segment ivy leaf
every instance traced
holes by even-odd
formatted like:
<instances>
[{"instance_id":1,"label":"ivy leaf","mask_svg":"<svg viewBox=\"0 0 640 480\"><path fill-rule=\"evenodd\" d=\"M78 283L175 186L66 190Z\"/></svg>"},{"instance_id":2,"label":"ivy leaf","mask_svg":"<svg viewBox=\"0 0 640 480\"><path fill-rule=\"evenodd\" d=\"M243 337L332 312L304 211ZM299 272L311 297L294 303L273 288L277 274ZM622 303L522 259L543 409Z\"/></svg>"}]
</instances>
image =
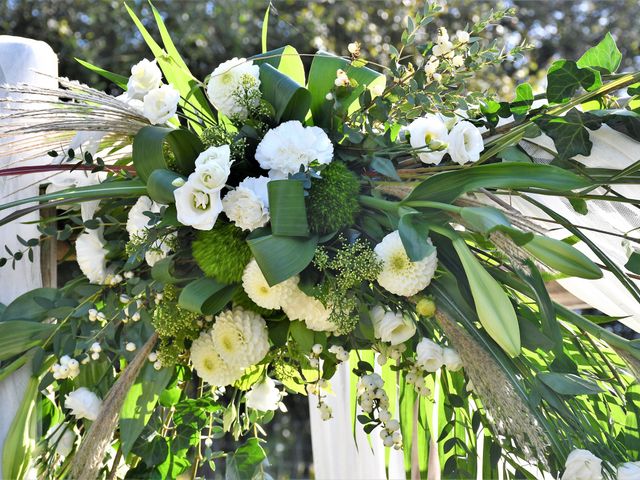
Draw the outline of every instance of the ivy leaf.
<instances>
[{"instance_id":1,"label":"ivy leaf","mask_svg":"<svg viewBox=\"0 0 640 480\"><path fill-rule=\"evenodd\" d=\"M602 118L603 123L607 124L611 128L628 136L635 140L640 141L640 114L633 111L622 109L617 109L613 110L601 110L590 112L592 114Z\"/></svg>"},{"instance_id":2,"label":"ivy leaf","mask_svg":"<svg viewBox=\"0 0 640 480\"><path fill-rule=\"evenodd\" d=\"M590 67L604 73L614 73L619 67L622 59L622 55L610 33L607 33L602 41L595 46L587 50L577 62L577 66L581 68Z\"/></svg>"},{"instance_id":3,"label":"ivy leaf","mask_svg":"<svg viewBox=\"0 0 640 480\"><path fill-rule=\"evenodd\" d=\"M633 252L629 258L628 262L625 264L625 268L630 271L636 274L640 274L640 253L638 252Z\"/></svg>"},{"instance_id":4,"label":"ivy leaf","mask_svg":"<svg viewBox=\"0 0 640 480\"><path fill-rule=\"evenodd\" d=\"M579 112L577 109L572 109L563 117L557 117L549 115L544 115L534 121L545 133L553 139L559 157L564 159L571 158L577 155L582 155L587 156L591 153L592 143L589 138L588 128L593 130L598 128L601 124L601 120L592 114Z\"/></svg>"},{"instance_id":5,"label":"ivy leaf","mask_svg":"<svg viewBox=\"0 0 640 480\"><path fill-rule=\"evenodd\" d=\"M530 109L534 99L533 91L531 85L527 83L522 83L516 87L516 96L515 100L511 104L511 112L515 115L525 115Z\"/></svg>"},{"instance_id":6,"label":"ivy leaf","mask_svg":"<svg viewBox=\"0 0 640 480\"><path fill-rule=\"evenodd\" d=\"M571 99L576 91L581 87L589 91L598 88L602 85L601 77L599 72L590 68L580 68L576 62L562 59L557 61L552 64L547 73L547 79L548 83L547 92L547 98L550 102L557 103L563 103Z\"/></svg>"},{"instance_id":7,"label":"ivy leaf","mask_svg":"<svg viewBox=\"0 0 640 480\"><path fill-rule=\"evenodd\" d=\"M245 444L240 447L231 455L227 457L226 466L225 480L237 480L254 478L256 471L266 456L264 449L260 445L260 439L256 438L250 438Z\"/></svg>"}]
</instances>

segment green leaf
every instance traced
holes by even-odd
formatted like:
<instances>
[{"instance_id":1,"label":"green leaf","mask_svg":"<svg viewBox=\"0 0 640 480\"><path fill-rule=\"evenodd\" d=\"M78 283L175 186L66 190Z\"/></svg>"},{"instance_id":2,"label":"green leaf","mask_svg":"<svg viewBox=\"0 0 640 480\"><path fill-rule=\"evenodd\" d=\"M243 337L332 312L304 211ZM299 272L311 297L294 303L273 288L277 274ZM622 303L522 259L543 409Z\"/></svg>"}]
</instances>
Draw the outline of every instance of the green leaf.
<instances>
[{"instance_id":1,"label":"green leaf","mask_svg":"<svg viewBox=\"0 0 640 480\"><path fill-rule=\"evenodd\" d=\"M174 203L175 199L173 193L178 187L173 183L179 179L186 180L185 177L177 173L167 169L160 168L152 171L147 180L147 192L149 197L153 200L162 204L169 204Z\"/></svg>"},{"instance_id":2,"label":"green leaf","mask_svg":"<svg viewBox=\"0 0 640 480\"><path fill-rule=\"evenodd\" d=\"M267 49L268 27L269 17L271 7L271 3L268 4L263 20L261 35L261 39L262 53L266 53Z\"/></svg>"},{"instance_id":3,"label":"green leaf","mask_svg":"<svg viewBox=\"0 0 640 480\"><path fill-rule=\"evenodd\" d=\"M491 207L465 207L460 209L460 215L472 228L481 233L486 234L491 232L499 226L510 226L510 222L502 212L495 208Z\"/></svg>"},{"instance_id":4,"label":"green leaf","mask_svg":"<svg viewBox=\"0 0 640 480\"><path fill-rule=\"evenodd\" d=\"M276 236L264 229L257 229L248 237L247 242L267 282L272 286L281 282L299 273L307 267L313 258L318 240L317 235L308 238L298 237Z\"/></svg>"},{"instance_id":5,"label":"green leaf","mask_svg":"<svg viewBox=\"0 0 640 480\"><path fill-rule=\"evenodd\" d=\"M6 307L0 318L1 322L20 320L39 322L48 317L48 311L52 309L55 301L61 297L61 292L53 288L39 288L29 291L16 298Z\"/></svg>"},{"instance_id":6,"label":"green leaf","mask_svg":"<svg viewBox=\"0 0 640 480\"><path fill-rule=\"evenodd\" d=\"M151 362L146 362L137 379L127 394L122 407L119 420L121 445L124 455L128 454L139 436L153 414L160 395L169 383L173 374L173 368L166 368L156 371Z\"/></svg>"},{"instance_id":7,"label":"green leaf","mask_svg":"<svg viewBox=\"0 0 640 480\"><path fill-rule=\"evenodd\" d=\"M475 166L465 169L433 175L419 184L402 203L410 206L411 201L435 201L450 203L465 193L482 188L504 188L508 189L529 188L537 188L554 191L563 192L579 188L584 188L591 185L590 181L564 169L550 165L527 163L509 162Z\"/></svg>"},{"instance_id":8,"label":"green leaf","mask_svg":"<svg viewBox=\"0 0 640 480\"><path fill-rule=\"evenodd\" d=\"M311 102L311 95L309 91L286 75L279 71L271 65L265 62L260 67L260 77L261 83L260 87L264 99L270 103L275 109L276 116L275 120L279 123L290 120L298 120L301 122L305 121Z\"/></svg>"},{"instance_id":9,"label":"green leaf","mask_svg":"<svg viewBox=\"0 0 640 480\"><path fill-rule=\"evenodd\" d=\"M424 221L422 213L417 212L408 212L401 216L398 223L398 229L401 240L408 257L413 263L421 260L432 253L436 248L428 242L429 225Z\"/></svg>"},{"instance_id":10,"label":"green leaf","mask_svg":"<svg viewBox=\"0 0 640 480\"><path fill-rule=\"evenodd\" d=\"M6 360L14 356L22 353L37 345L42 345L47 338L51 335L56 328L54 324L39 323L31 321L12 320L0 322L0 361Z\"/></svg>"},{"instance_id":11,"label":"green leaf","mask_svg":"<svg viewBox=\"0 0 640 480\"><path fill-rule=\"evenodd\" d=\"M369 165L372 169L385 176L400 182L401 180L395 168L393 163L390 159L374 155Z\"/></svg>"},{"instance_id":12,"label":"green leaf","mask_svg":"<svg viewBox=\"0 0 640 480\"><path fill-rule=\"evenodd\" d=\"M539 372L536 377L558 394L565 395L572 395L595 394L599 393L603 391L596 383L582 378L576 375L572 374L552 372Z\"/></svg>"},{"instance_id":13,"label":"green leaf","mask_svg":"<svg viewBox=\"0 0 640 480\"><path fill-rule=\"evenodd\" d=\"M577 62L577 66L582 68L587 67L591 67L601 72L611 74L618 70L622 59L622 55L609 31L603 39L595 46L587 50Z\"/></svg>"},{"instance_id":14,"label":"green leaf","mask_svg":"<svg viewBox=\"0 0 640 480\"><path fill-rule=\"evenodd\" d=\"M548 266L566 275L589 279L597 279L602 278L603 274L599 267L585 255L581 252L565 242L544 236L535 234L533 239L522 246L525 250Z\"/></svg>"},{"instance_id":15,"label":"green leaf","mask_svg":"<svg viewBox=\"0 0 640 480\"><path fill-rule=\"evenodd\" d=\"M188 310L206 315L214 315L221 311L224 307L231 299L237 287L236 285L228 285L220 283L213 279L208 277L203 277L189 283L185 286L180 294L178 302L179 306Z\"/></svg>"},{"instance_id":16,"label":"green leaf","mask_svg":"<svg viewBox=\"0 0 640 480\"><path fill-rule=\"evenodd\" d=\"M629 259L625 265L625 268L630 271L636 274L640 274L640 253L638 252L633 252L629 258Z\"/></svg>"},{"instance_id":17,"label":"green leaf","mask_svg":"<svg viewBox=\"0 0 640 480\"><path fill-rule=\"evenodd\" d=\"M270 64L279 71L301 86L304 86L306 82L306 76L303 62L297 51L294 47L288 45L283 47L273 50L251 57L255 64L260 65L266 63Z\"/></svg>"},{"instance_id":18,"label":"green leaf","mask_svg":"<svg viewBox=\"0 0 640 480\"><path fill-rule=\"evenodd\" d=\"M511 112L515 115L525 115L530 109L534 99L533 91L531 85L527 83L522 83L516 87L516 96L515 100L511 104Z\"/></svg>"},{"instance_id":19,"label":"green leaf","mask_svg":"<svg viewBox=\"0 0 640 480\"><path fill-rule=\"evenodd\" d=\"M571 99L577 90L581 87L588 91L594 90L598 88L602 85L601 77L598 71L588 68L580 68L576 62L562 59L557 61L552 64L547 73L547 98L550 102L557 103L563 103Z\"/></svg>"},{"instance_id":20,"label":"green leaf","mask_svg":"<svg viewBox=\"0 0 640 480\"><path fill-rule=\"evenodd\" d=\"M309 233L304 193L304 183L300 180L272 180L267 185L268 189L270 220L273 234L281 236L308 237Z\"/></svg>"},{"instance_id":21,"label":"green leaf","mask_svg":"<svg viewBox=\"0 0 640 480\"><path fill-rule=\"evenodd\" d=\"M568 112L565 116L542 115L534 120L537 125L550 137L552 138L557 151L560 158L568 159L578 155L588 156L591 152L592 145L587 128L592 129L597 129L601 124L601 120L596 116L590 113L583 113L574 108Z\"/></svg>"},{"instance_id":22,"label":"green leaf","mask_svg":"<svg viewBox=\"0 0 640 480\"><path fill-rule=\"evenodd\" d=\"M195 160L199 153L204 150L204 146L198 137L186 129L174 129L156 126L148 126L141 129L136 135L133 142L132 153L133 163L139 177L146 182L154 170L161 169L170 169L165 157L164 142L167 142L174 155L175 168L179 171L186 174L191 173L194 169Z\"/></svg>"},{"instance_id":23,"label":"green leaf","mask_svg":"<svg viewBox=\"0 0 640 480\"><path fill-rule=\"evenodd\" d=\"M162 259L155 263L151 269L151 276L154 280L160 282L162 285L176 283L180 281L180 279L176 278L174 274L174 260L173 256L169 256L163 259Z\"/></svg>"},{"instance_id":24,"label":"green leaf","mask_svg":"<svg viewBox=\"0 0 640 480\"><path fill-rule=\"evenodd\" d=\"M92 71L111 81L121 88L126 91L127 89L128 77L110 72L78 58L74 59L83 66Z\"/></svg>"},{"instance_id":25,"label":"green leaf","mask_svg":"<svg viewBox=\"0 0 640 480\"><path fill-rule=\"evenodd\" d=\"M313 331L308 328L304 322L300 321L294 321L290 322L290 326L289 330L292 338L295 342L299 348L300 352L305 353L310 352L312 348L315 343L315 336Z\"/></svg>"},{"instance_id":26,"label":"green leaf","mask_svg":"<svg viewBox=\"0 0 640 480\"><path fill-rule=\"evenodd\" d=\"M512 145L498 152L496 156L506 162L531 162L531 158L520 148L518 146Z\"/></svg>"},{"instance_id":27,"label":"green leaf","mask_svg":"<svg viewBox=\"0 0 640 480\"><path fill-rule=\"evenodd\" d=\"M616 109L614 110L598 110L590 112L591 114L601 118L602 122L615 130L624 134L635 140L640 141L640 116L637 112L624 109Z\"/></svg>"},{"instance_id":28,"label":"green leaf","mask_svg":"<svg viewBox=\"0 0 640 480\"><path fill-rule=\"evenodd\" d=\"M260 438L249 438L245 444L240 447L232 454L227 457L226 464L225 480L249 480L254 478L261 464L266 457L266 453L260 444Z\"/></svg>"}]
</instances>

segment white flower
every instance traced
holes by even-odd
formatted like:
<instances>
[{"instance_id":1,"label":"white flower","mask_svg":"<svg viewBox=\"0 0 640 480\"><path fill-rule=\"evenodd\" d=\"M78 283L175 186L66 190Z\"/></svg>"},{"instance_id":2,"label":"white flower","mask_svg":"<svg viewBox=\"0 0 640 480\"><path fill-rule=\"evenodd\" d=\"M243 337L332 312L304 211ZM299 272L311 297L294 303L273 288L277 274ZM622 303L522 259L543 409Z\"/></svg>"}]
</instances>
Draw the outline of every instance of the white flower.
<instances>
[{"instance_id":1,"label":"white flower","mask_svg":"<svg viewBox=\"0 0 640 480\"><path fill-rule=\"evenodd\" d=\"M219 191L211 193L203 189L197 177L197 175L194 171L189 177L186 183L174 191L174 195L177 214L177 219L181 224L189 226L199 230L208 230L212 229L219 215L222 211L222 204Z\"/></svg>"},{"instance_id":2,"label":"white flower","mask_svg":"<svg viewBox=\"0 0 640 480\"><path fill-rule=\"evenodd\" d=\"M106 259L107 251L101 235L98 230L88 230L78 236L75 246L76 250L76 260L82 272L92 284L106 284L109 274L106 265Z\"/></svg>"},{"instance_id":3,"label":"white flower","mask_svg":"<svg viewBox=\"0 0 640 480\"><path fill-rule=\"evenodd\" d=\"M434 46L432 51L433 55L437 57L450 55L453 51L453 43L448 40L443 40L442 42L438 43Z\"/></svg>"},{"instance_id":4,"label":"white flower","mask_svg":"<svg viewBox=\"0 0 640 480\"><path fill-rule=\"evenodd\" d=\"M71 410L71 414L80 419L83 418L93 421L97 419L102 407L102 400L94 393L85 387L81 387L66 395L65 398L64 407Z\"/></svg>"},{"instance_id":5,"label":"white flower","mask_svg":"<svg viewBox=\"0 0 640 480\"><path fill-rule=\"evenodd\" d=\"M443 365L444 361L443 356L444 356L444 352L443 348L434 342L424 337L418 344L416 348L416 363L428 372L435 372Z\"/></svg>"},{"instance_id":6,"label":"white flower","mask_svg":"<svg viewBox=\"0 0 640 480\"><path fill-rule=\"evenodd\" d=\"M269 285L255 259L252 259L247 265L243 273L242 280L243 289L252 301L262 308L271 309L281 309L297 288L299 277L295 276L273 286Z\"/></svg>"},{"instance_id":7,"label":"white flower","mask_svg":"<svg viewBox=\"0 0 640 480\"><path fill-rule=\"evenodd\" d=\"M601 466L602 460L597 457L588 450L578 449L574 449L567 458L565 464L565 470L561 478L563 480L602 480L602 473Z\"/></svg>"},{"instance_id":8,"label":"white flower","mask_svg":"<svg viewBox=\"0 0 640 480\"><path fill-rule=\"evenodd\" d=\"M439 60L435 57L431 57L427 63L425 64L424 69L425 73L429 76L431 76L435 74L439 65Z\"/></svg>"},{"instance_id":9,"label":"white flower","mask_svg":"<svg viewBox=\"0 0 640 480\"><path fill-rule=\"evenodd\" d=\"M245 397L247 407L261 411L273 411L278 409L283 395L281 391L276 386L274 381L267 376L264 380L253 385Z\"/></svg>"},{"instance_id":10,"label":"white flower","mask_svg":"<svg viewBox=\"0 0 640 480\"><path fill-rule=\"evenodd\" d=\"M263 359L269 349L268 332L265 321L261 316L254 312L240 308L235 308L223 312L216 316L211 332L214 348L223 360L232 366L243 369L254 365Z\"/></svg>"},{"instance_id":11,"label":"white flower","mask_svg":"<svg viewBox=\"0 0 640 480\"><path fill-rule=\"evenodd\" d=\"M454 126L449 135L450 142L448 151L453 161L461 165L468 162L476 162L480 158L480 154L484 148L482 136L478 128L471 123L466 121L461 121Z\"/></svg>"},{"instance_id":12,"label":"white flower","mask_svg":"<svg viewBox=\"0 0 640 480\"><path fill-rule=\"evenodd\" d=\"M212 72L207 87L207 94L210 100L218 110L228 117L243 120L248 116L248 106L258 106L260 97L259 90L260 82L258 66L243 58L234 58L221 64Z\"/></svg>"},{"instance_id":13,"label":"white flower","mask_svg":"<svg viewBox=\"0 0 640 480\"><path fill-rule=\"evenodd\" d=\"M640 462L627 462L617 467L617 480L636 480L640 479Z\"/></svg>"},{"instance_id":14,"label":"white flower","mask_svg":"<svg viewBox=\"0 0 640 480\"><path fill-rule=\"evenodd\" d=\"M460 30L456 32L456 38L458 42L462 44L467 43L470 41L470 35L469 33L465 31Z\"/></svg>"},{"instance_id":15,"label":"white flower","mask_svg":"<svg viewBox=\"0 0 640 480\"><path fill-rule=\"evenodd\" d=\"M76 435L72 427L63 423L58 423L50 428L44 437L48 439L48 446L51 448L55 448L55 452L62 457L67 457L73 449L76 439Z\"/></svg>"},{"instance_id":16,"label":"white flower","mask_svg":"<svg viewBox=\"0 0 640 480\"><path fill-rule=\"evenodd\" d=\"M270 178L262 176L257 178L249 177L244 179L235 189L231 191L222 199L223 209L226 215L236 226L245 230L253 231L255 229L263 226L270 220L269 209L268 192L267 185Z\"/></svg>"},{"instance_id":17,"label":"white flower","mask_svg":"<svg viewBox=\"0 0 640 480\"><path fill-rule=\"evenodd\" d=\"M455 349L449 347L445 347L443 351L443 362L446 367L449 371L456 371L463 367L462 361L458 353Z\"/></svg>"},{"instance_id":18,"label":"white flower","mask_svg":"<svg viewBox=\"0 0 640 480\"><path fill-rule=\"evenodd\" d=\"M127 96L132 99L143 99L146 94L160 86L162 82L162 74L157 65L155 60L151 61L143 59L131 68L131 75L128 80L127 87Z\"/></svg>"},{"instance_id":19,"label":"white flower","mask_svg":"<svg viewBox=\"0 0 640 480\"><path fill-rule=\"evenodd\" d=\"M427 114L426 116L415 119L407 127L410 137L410 143L413 148L422 150L417 154L422 162L428 164L439 164L446 152L449 140L447 127L439 116L432 114Z\"/></svg>"},{"instance_id":20,"label":"white flower","mask_svg":"<svg viewBox=\"0 0 640 480\"><path fill-rule=\"evenodd\" d=\"M178 103L180 99L180 95L178 91L170 85L163 85L152 90L144 96L143 115L153 124L164 124L176 114Z\"/></svg>"},{"instance_id":21,"label":"white flower","mask_svg":"<svg viewBox=\"0 0 640 480\"><path fill-rule=\"evenodd\" d=\"M129 234L130 241L137 237L144 237L151 221L150 217L144 214L144 212L160 213L161 205L155 202L146 196L140 196L136 202L131 208L128 214L126 229Z\"/></svg>"},{"instance_id":22,"label":"white flower","mask_svg":"<svg viewBox=\"0 0 640 480\"><path fill-rule=\"evenodd\" d=\"M230 149L229 145L213 146L200 153L195 162L195 169L194 176L202 190L207 191L211 193L219 191L223 188L230 174L230 170L232 162L230 154Z\"/></svg>"},{"instance_id":23,"label":"white flower","mask_svg":"<svg viewBox=\"0 0 640 480\"><path fill-rule=\"evenodd\" d=\"M451 59L451 63L453 67L459 68L463 66L464 66L464 57L461 55L456 55Z\"/></svg>"},{"instance_id":24,"label":"white flower","mask_svg":"<svg viewBox=\"0 0 640 480\"><path fill-rule=\"evenodd\" d=\"M213 386L225 386L230 385L240 378L243 373L242 369L230 365L223 360L215 350L212 338L210 332L203 332L192 344L190 351L190 359L198 375L205 381ZM157 360L154 364L154 369L156 362L161 369L161 366Z\"/></svg>"},{"instance_id":25,"label":"white flower","mask_svg":"<svg viewBox=\"0 0 640 480\"><path fill-rule=\"evenodd\" d=\"M397 345L403 343L414 335L416 330L416 325L411 319L405 318L401 312L395 313L390 311L386 311L382 306L376 306L370 311L370 315L373 325L375 337L385 342L389 342L392 345Z\"/></svg>"},{"instance_id":26,"label":"white flower","mask_svg":"<svg viewBox=\"0 0 640 480\"><path fill-rule=\"evenodd\" d=\"M331 332L337 330L338 326L328 320L332 310L324 306L320 300L305 293L296 286L292 293L286 300L282 306L283 311L291 321L298 320L304 321L309 330Z\"/></svg>"},{"instance_id":27,"label":"white flower","mask_svg":"<svg viewBox=\"0 0 640 480\"><path fill-rule=\"evenodd\" d=\"M435 272L437 264L436 250L418 262L412 262L407 255L397 230L386 235L380 243L373 250L383 263L383 268L377 279L380 286L392 293L403 296L411 296L421 291L428 286ZM431 244L430 238L427 243Z\"/></svg>"},{"instance_id":28,"label":"white flower","mask_svg":"<svg viewBox=\"0 0 640 480\"><path fill-rule=\"evenodd\" d=\"M301 165L306 169L312 161L316 161L321 164L329 164L333 158L333 145L324 131L318 127L305 127L298 121L293 120L283 123L275 128L268 131L257 147L255 158L263 169L269 170L269 177L273 179L280 179L287 178L289 174L296 174L300 169Z\"/></svg>"}]
</instances>

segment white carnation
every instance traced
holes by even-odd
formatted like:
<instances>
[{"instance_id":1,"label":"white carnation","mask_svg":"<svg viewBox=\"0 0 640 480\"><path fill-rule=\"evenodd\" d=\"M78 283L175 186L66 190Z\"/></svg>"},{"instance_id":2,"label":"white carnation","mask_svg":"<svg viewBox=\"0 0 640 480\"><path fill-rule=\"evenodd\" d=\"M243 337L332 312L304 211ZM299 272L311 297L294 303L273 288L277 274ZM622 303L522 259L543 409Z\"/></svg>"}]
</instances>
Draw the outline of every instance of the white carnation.
<instances>
[{"instance_id":1,"label":"white carnation","mask_svg":"<svg viewBox=\"0 0 640 480\"><path fill-rule=\"evenodd\" d=\"M97 284L106 284L109 274L106 264L107 251L101 235L98 230L88 230L78 236L75 243L76 253L76 260L83 274L89 279L90 283Z\"/></svg>"},{"instance_id":2,"label":"white carnation","mask_svg":"<svg viewBox=\"0 0 640 480\"><path fill-rule=\"evenodd\" d=\"M162 82L162 74L157 65L155 60L151 61L143 59L131 68L131 75L128 80L126 93L129 98L141 100L146 94L160 86Z\"/></svg>"},{"instance_id":3,"label":"white carnation","mask_svg":"<svg viewBox=\"0 0 640 480\"><path fill-rule=\"evenodd\" d=\"M269 350L268 332L265 320L258 314L240 307L225 311L216 316L214 325L211 330L211 334L215 350L223 360L232 366L243 369L254 365L261 361Z\"/></svg>"},{"instance_id":4,"label":"white carnation","mask_svg":"<svg viewBox=\"0 0 640 480\"><path fill-rule=\"evenodd\" d=\"M640 462L626 462L617 468L617 480L636 480L640 479Z\"/></svg>"},{"instance_id":5,"label":"white carnation","mask_svg":"<svg viewBox=\"0 0 640 480\"><path fill-rule=\"evenodd\" d=\"M381 306L376 306L370 312L370 316L373 324L374 332L374 336L384 342L388 342L392 345L398 345L413 337L416 331L416 326L414 321L406 317L400 312L395 312L387 311Z\"/></svg>"},{"instance_id":6,"label":"white carnation","mask_svg":"<svg viewBox=\"0 0 640 480\"><path fill-rule=\"evenodd\" d=\"M243 289L254 303L263 308L270 309L281 309L297 288L299 277L297 276L292 277L278 284L271 286L268 283L254 258L247 265L243 273L242 280Z\"/></svg>"},{"instance_id":7,"label":"white carnation","mask_svg":"<svg viewBox=\"0 0 640 480\"><path fill-rule=\"evenodd\" d=\"M299 171L302 165L305 170L314 160L321 164L329 164L333 158L333 146L326 133L320 127L305 127L298 121L293 120L283 123L275 128L268 131L257 147L255 157L262 168L269 171L269 177L273 179L282 179L287 178L289 174L294 174Z\"/></svg>"},{"instance_id":8,"label":"white carnation","mask_svg":"<svg viewBox=\"0 0 640 480\"><path fill-rule=\"evenodd\" d=\"M219 215L222 211L222 204L219 190L212 193L203 189L197 177L197 175L194 171L189 177L186 183L174 191L174 196L177 214L177 219L181 224L189 226L199 230L208 230L212 229Z\"/></svg>"},{"instance_id":9,"label":"white carnation","mask_svg":"<svg viewBox=\"0 0 640 480\"><path fill-rule=\"evenodd\" d=\"M267 376L264 380L253 385L247 393L245 397L247 407L264 412L277 410L279 408L283 394L276 386L274 380Z\"/></svg>"},{"instance_id":10,"label":"white carnation","mask_svg":"<svg viewBox=\"0 0 640 480\"><path fill-rule=\"evenodd\" d=\"M456 371L463 367L462 361L458 353L455 349L449 347L445 347L443 351L443 362L446 367L449 371Z\"/></svg>"},{"instance_id":11,"label":"white carnation","mask_svg":"<svg viewBox=\"0 0 640 480\"><path fill-rule=\"evenodd\" d=\"M269 211L268 192L267 185L270 179L264 176L256 178L250 177L243 180L235 189L231 191L222 199L223 209L226 215L236 226L245 230L253 231L255 229L264 226L270 219Z\"/></svg>"},{"instance_id":12,"label":"white carnation","mask_svg":"<svg viewBox=\"0 0 640 480\"><path fill-rule=\"evenodd\" d=\"M418 365L428 372L436 372L444 363L444 351L442 347L434 342L424 337L418 344L416 348L416 364Z\"/></svg>"},{"instance_id":13,"label":"white carnation","mask_svg":"<svg viewBox=\"0 0 640 480\"><path fill-rule=\"evenodd\" d=\"M482 136L478 128L470 122L465 121L461 121L454 126L449 135L450 143L448 149L448 153L450 154L452 161L461 165L468 162L475 162L479 160L480 154L484 148Z\"/></svg>"},{"instance_id":14,"label":"white carnation","mask_svg":"<svg viewBox=\"0 0 640 480\"><path fill-rule=\"evenodd\" d=\"M234 58L219 65L211 74L207 87L207 94L210 100L217 109L228 117L242 120L247 119L249 106L256 107L259 103L260 95L259 90L260 84L259 67L243 58Z\"/></svg>"},{"instance_id":15,"label":"white carnation","mask_svg":"<svg viewBox=\"0 0 640 480\"><path fill-rule=\"evenodd\" d=\"M213 342L210 332L203 332L192 344L190 351L190 358L191 362L199 376L210 385L220 387L230 385L240 378L243 373L243 369L230 365L224 361L216 351Z\"/></svg>"},{"instance_id":16,"label":"white carnation","mask_svg":"<svg viewBox=\"0 0 640 480\"><path fill-rule=\"evenodd\" d=\"M601 469L602 460L589 451L582 449L574 449L567 458L565 464L565 470L561 478L563 480L602 480L602 467Z\"/></svg>"},{"instance_id":17,"label":"white carnation","mask_svg":"<svg viewBox=\"0 0 640 480\"><path fill-rule=\"evenodd\" d=\"M338 329L339 326L329 321L331 310L323 305L321 301L316 298L306 294L296 286L294 290L282 307L284 312L291 321L298 320L304 321L307 327L311 330L317 331L332 332Z\"/></svg>"},{"instance_id":18,"label":"white carnation","mask_svg":"<svg viewBox=\"0 0 640 480\"><path fill-rule=\"evenodd\" d=\"M66 395L65 398L64 407L71 410L71 414L80 419L83 418L93 421L97 419L102 407L102 401L96 394L84 387L80 387Z\"/></svg>"},{"instance_id":19,"label":"white carnation","mask_svg":"<svg viewBox=\"0 0 640 480\"><path fill-rule=\"evenodd\" d=\"M146 118L153 124L164 124L176 114L178 103L180 99L180 95L178 91L170 85L163 85L152 90L144 96L143 113Z\"/></svg>"},{"instance_id":20,"label":"white carnation","mask_svg":"<svg viewBox=\"0 0 640 480\"><path fill-rule=\"evenodd\" d=\"M424 289L429 285L437 267L437 255L435 250L420 261L412 262L407 255L397 230L386 235L380 243L373 249L383 263L383 268L377 279L380 286L392 293L403 296L412 296ZM431 244L430 238L426 240Z\"/></svg>"},{"instance_id":21,"label":"white carnation","mask_svg":"<svg viewBox=\"0 0 640 480\"><path fill-rule=\"evenodd\" d=\"M406 128L410 135L410 143L413 148L420 149L418 156L423 163L430 164L439 164L445 155L449 140L449 135L446 125L438 115L428 114L424 117L421 117L414 120Z\"/></svg>"}]
</instances>

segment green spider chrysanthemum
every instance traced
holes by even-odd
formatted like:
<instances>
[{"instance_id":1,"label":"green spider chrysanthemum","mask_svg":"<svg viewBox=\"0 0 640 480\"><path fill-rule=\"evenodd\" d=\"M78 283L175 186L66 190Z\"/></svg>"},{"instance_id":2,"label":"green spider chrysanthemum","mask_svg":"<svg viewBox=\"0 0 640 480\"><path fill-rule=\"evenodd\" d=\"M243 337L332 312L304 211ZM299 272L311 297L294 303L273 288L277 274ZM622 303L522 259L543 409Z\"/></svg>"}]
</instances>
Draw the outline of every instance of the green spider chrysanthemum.
<instances>
[{"instance_id":1,"label":"green spider chrysanthemum","mask_svg":"<svg viewBox=\"0 0 640 480\"><path fill-rule=\"evenodd\" d=\"M239 228L230 223L219 223L212 230L198 232L197 238L192 244L192 255L199 266L206 275L226 284L240 283L244 269L251 259L251 252L246 242L246 234Z\"/></svg>"},{"instance_id":2,"label":"green spider chrysanthemum","mask_svg":"<svg viewBox=\"0 0 640 480\"><path fill-rule=\"evenodd\" d=\"M358 201L360 186L358 179L342 162L334 161L321 171L321 179L313 179L307 201L307 212L308 220L311 231L322 234L338 230L353 224L360 207Z\"/></svg>"}]
</instances>

